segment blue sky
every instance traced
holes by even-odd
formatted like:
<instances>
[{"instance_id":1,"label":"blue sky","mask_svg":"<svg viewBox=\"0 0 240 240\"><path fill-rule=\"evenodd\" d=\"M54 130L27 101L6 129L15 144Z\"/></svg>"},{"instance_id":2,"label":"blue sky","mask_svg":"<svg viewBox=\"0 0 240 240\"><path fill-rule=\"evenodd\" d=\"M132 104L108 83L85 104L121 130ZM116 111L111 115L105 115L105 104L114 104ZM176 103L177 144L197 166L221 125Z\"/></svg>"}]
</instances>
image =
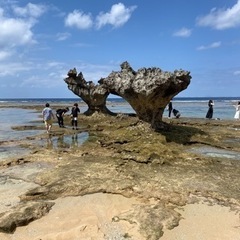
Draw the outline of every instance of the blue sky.
<instances>
[{"instance_id":1,"label":"blue sky","mask_svg":"<svg viewBox=\"0 0 240 240\"><path fill-rule=\"evenodd\" d=\"M178 97L218 97L223 96L236 97L240 96L240 0L205 0L201 1L187 0L105 0L100 1L92 0L54 0L50 1L0 0L0 98L66 98L77 97L68 88L63 80L67 75L68 70L74 67L83 73L86 80L96 82L102 77L108 76L111 71L120 71L120 64L124 61L128 61L134 70L144 67L158 67L165 71L173 71L178 68L191 71L192 79L189 87L178 95Z\"/></svg>"}]
</instances>

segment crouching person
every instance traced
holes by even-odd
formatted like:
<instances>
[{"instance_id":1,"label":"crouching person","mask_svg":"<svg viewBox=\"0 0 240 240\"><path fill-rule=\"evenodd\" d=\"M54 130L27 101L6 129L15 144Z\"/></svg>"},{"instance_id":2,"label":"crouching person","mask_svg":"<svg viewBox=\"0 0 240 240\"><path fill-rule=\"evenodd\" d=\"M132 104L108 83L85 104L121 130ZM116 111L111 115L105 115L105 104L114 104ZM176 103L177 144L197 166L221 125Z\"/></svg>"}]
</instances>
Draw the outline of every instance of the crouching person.
<instances>
[{"instance_id":1,"label":"crouching person","mask_svg":"<svg viewBox=\"0 0 240 240\"><path fill-rule=\"evenodd\" d=\"M179 111L175 109L172 110L174 116L177 118L180 118L181 115Z\"/></svg>"},{"instance_id":2,"label":"crouching person","mask_svg":"<svg viewBox=\"0 0 240 240\"><path fill-rule=\"evenodd\" d=\"M56 111L56 115L58 122L58 124L60 128L64 128L65 127L64 125L64 121L63 116L64 118L65 113L69 111L69 108L67 107L63 109L57 109Z\"/></svg>"}]
</instances>

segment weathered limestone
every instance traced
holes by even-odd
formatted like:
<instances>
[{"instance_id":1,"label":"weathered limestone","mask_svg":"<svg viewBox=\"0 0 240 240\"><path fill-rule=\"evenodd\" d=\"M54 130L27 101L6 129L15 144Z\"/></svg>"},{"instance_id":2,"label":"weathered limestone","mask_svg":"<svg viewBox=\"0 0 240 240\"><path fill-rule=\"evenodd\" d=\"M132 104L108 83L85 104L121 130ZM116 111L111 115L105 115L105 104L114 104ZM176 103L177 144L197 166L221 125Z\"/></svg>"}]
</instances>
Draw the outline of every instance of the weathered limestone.
<instances>
[{"instance_id":1,"label":"weathered limestone","mask_svg":"<svg viewBox=\"0 0 240 240\"><path fill-rule=\"evenodd\" d=\"M171 99L176 95L183 90L187 88L190 83L191 75L190 77L190 72L182 70L176 70L172 73L164 71L158 68L140 68L137 72L132 69L128 62L123 62L121 65L121 71L117 72L112 72L108 77L100 79L99 83L104 85L104 87L108 89L110 93L121 96L123 98L129 103L136 112L138 117L142 120L151 123L152 128L158 129L162 124L162 117L164 109Z\"/></svg>"},{"instance_id":2,"label":"weathered limestone","mask_svg":"<svg viewBox=\"0 0 240 240\"><path fill-rule=\"evenodd\" d=\"M191 76L189 71L179 70L175 70L173 73L164 71L158 68L140 68L137 72L132 69L128 62L123 62L121 65L121 71L117 72L112 72L109 76L98 81L99 85L96 85L92 82L86 82L81 72L77 75L76 69L70 70L68 73L68 78L65 79L69 89L82 98L87 104L89 108L86 113L90 115L96 111L100 112L113 114L106 106L106 99L110 93L116 95L120 96L126 100L133 108L140 119L151 124L152 128L157 129L161 128L163 126L162 117L165 107L173 97L183 90L187 88L190 83Z\"/></svg>"},{"instance_id":3,"label":"weathered limestone","mask_svg":"<svg viewBox=\"0 0 240 240\"><path fill-rule=\"evenodd\" d=\"M83 101L88 105L88 109L85 113L86 115L90 115L97 111L98 112L100 112L113 115L113 114L106 106L106 100L109 94L108 90L106 89L101 85L96 85L91 81L87 82L84 78L82 72L80 72L77 76L77 72L76 68L69 70L68 75L69 76L63 80L68 84L68 87L73 93L82 98Z\"/></svg>"},{"instance_id":4,"label":"weathered limestone","mask_svg":"<svg viewBox=\"0 0 240 240\"><path fill-rule=\"evenodd\" d=\"M19 204L18 206L14 208L7 212L3 213L0 214L0 232L11 233L13 233L16 229L16 228L20 226L24 226L33 221L40 218L48 213L54 204L53 202L47 202L39 201L37 202L28 202Z\"/></svg>"}]
</instances>

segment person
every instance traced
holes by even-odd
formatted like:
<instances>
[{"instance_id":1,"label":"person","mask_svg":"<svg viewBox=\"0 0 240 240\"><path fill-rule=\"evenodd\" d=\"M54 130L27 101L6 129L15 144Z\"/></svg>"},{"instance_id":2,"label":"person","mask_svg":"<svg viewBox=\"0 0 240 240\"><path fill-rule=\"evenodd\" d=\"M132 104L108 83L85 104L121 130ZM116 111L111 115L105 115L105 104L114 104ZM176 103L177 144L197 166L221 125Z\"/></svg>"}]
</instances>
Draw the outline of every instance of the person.
<instances>
[{"instance_id":1,"label":"person","mask_svg":"<svg viewBox=\"0 0 240 240\"><path fill-rule=\"evenodd\" d=\"M46 102L45 107L42 112L43 120L44 121L47 132L48 133L50 133L52 126L52 124L54 117L52 109L50 107L49 103L47 103Z\"/></svg>"},{"instance_id":2,"label":"person","mask_svg":"<svg viewBox=\"0 0 240 240\"><path fill-rule=\"evenodd\" d=\"M168 105L168 118L171 118L171 113L173 109L172 102L171 100Z\"/></svg>"},{"instance_id":3,"label":"person","mask_svg":"<svg viewBox=\"0 0 240 240\"><path fill-rule=\"evenodd\" d=\"M57 109L56 111L56 115L58 122L60 128L64 128L65 127L64 125L64 121L63 116L64 118L65 113L69 111L69 108L67 107L63 109Z\"/></svg>"},{"instance_id":4,"label":"person","mask_svg":"<svg viewBox=\"0 0 240 240\"><path fill-rule=\"evenodd\" d=\"M78 113L80 113L80 108L79 110L78 105L79 104L75 103L71 111L72 123L72 129L76 128L74 129L78 130Z\"/></svg>"},{"instance_id":5,"label":"person","mask_svg":"<svg viewBox=\"0 0 240 240\"><path fill-rule=\"evenodd\" d=\"M237 105L234 106L236 110L236 112L234 116L234 119L239 120L240 118L240 101L238 101Z\"/></svg>"},{"instance_id":6,"label":"person","mask_svg":"<svg viewBox=\"0 0 240 240\"><path fill-rule=\"evenodd\" d=\"M206 115L206 118L211 119L212 119L213 115L213 108L214 104L213 100L209 100L208 105L209 108Z\"/></svg>"},{"instance_id":7,"label":"person","mask_svg":"<svg viewBox=\"0 0 240 240\"><path fill-rule=\"evenodd\" d=\"M174 116L177 118L180 118L180 114L181 115L179 111L177 109L173 109L172 111Z\"/></svg>"}]
</instances>

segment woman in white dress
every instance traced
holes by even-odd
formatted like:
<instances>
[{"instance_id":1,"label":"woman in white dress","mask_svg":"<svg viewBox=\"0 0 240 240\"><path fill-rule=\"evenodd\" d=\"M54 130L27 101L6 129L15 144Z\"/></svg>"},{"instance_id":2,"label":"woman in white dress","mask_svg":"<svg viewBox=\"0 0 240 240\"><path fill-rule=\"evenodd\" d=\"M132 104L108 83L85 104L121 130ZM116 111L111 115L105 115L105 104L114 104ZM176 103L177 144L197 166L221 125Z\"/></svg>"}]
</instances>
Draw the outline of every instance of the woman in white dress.
<instances>
[{"instance_id":1,"label":"woman in white dress","mask_svg":"<svg viewBox=\"0 0 240 240\"><path fill-rule=\"evenodd\" d=\"M236 112L234 116L234 120L235 119L239 120L240 118L240 101L236 104L238 105L233 106L236 108Z\"/></svg>"}]
</instances>

